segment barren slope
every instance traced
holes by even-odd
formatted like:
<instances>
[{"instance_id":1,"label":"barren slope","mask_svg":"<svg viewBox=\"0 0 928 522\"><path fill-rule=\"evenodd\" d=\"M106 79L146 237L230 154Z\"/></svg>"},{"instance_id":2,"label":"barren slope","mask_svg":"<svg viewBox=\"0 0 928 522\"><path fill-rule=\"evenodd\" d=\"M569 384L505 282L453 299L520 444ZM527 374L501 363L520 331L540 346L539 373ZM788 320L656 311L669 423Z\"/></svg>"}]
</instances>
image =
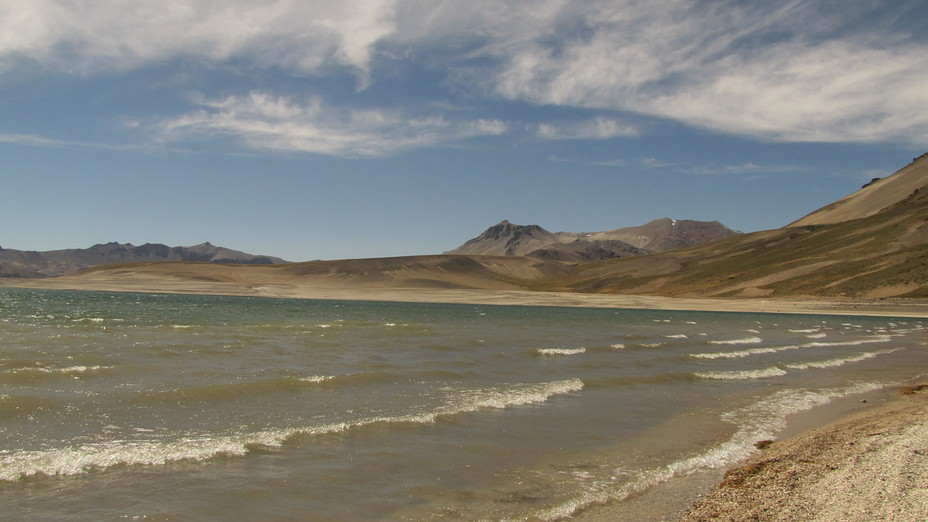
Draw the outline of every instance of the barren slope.
<instances>
[{"instance_id":1,"label":"barren slope","mask_svg":"<svg viewBox=\"0 0 928 522\"><path fill-rule=\"evenodd\" d=\"M227 265L167 262L126 264L92 268L75 275L58 278L64 280L93 280L111 283L152 280L267 285L293 285L322 288L427 288L504 290L524 288L528 281L554 275L570 267L558 262L511 256L458 256L436 255L405 257L306 262L281 265Z\"/></svg>"},{"instance_id":2,"label":"barren slope","mask_svg":"<svg viewBox=\"0 0 928 522\"><path fill-rule=\"evenodd\" d=\"M576 266L572 271L534 282L533 289L677 296L836 296L872 298L897 296L918 297L928 296L928 182L888 207L874 213L860 206L855 207L867 217L837 223L811 224L749 234L695 247L642 257L603 261ZM918 185L922 172L908 167L897 174L901 179L888 178L882 186L892 193ZM869 201L888 201L892 199L879 191L870 191ZM928 158L922 158L917 166L924 170ZM823 212L823 216L836 215Z\"/></svg>"},{"instance_id":3,"label":"barren slope","mask_svg":"<svg viewBox=\"0 0 928 522\"><path fill-rule=\"evenodd\" d=\"M792 227L812 225L837 223L871 216L909 196L915 190L928 185L928 153L915 159L910 164L888 177L877 180L859 190L788 225Z\"/></svg>"}]
</instances>

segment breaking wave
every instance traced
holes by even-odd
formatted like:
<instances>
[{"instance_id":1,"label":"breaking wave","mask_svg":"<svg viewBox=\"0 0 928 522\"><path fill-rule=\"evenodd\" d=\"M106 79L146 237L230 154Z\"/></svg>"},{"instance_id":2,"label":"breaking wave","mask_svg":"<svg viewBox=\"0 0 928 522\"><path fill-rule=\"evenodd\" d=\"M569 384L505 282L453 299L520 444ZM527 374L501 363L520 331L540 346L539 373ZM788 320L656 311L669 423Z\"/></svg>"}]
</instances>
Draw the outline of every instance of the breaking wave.
<instances>
[{"instance_id":1,"label":"breaking wave","mask_svg":"<svg viewBox=\"0 0 928 522\"><path fill-rule=\"evenodd\" d=\"M536 353L543 356L571 355L575 355L582 354L586 352L586 348L581 347L579 348L570 349L562 348L540 348L536 349Z\"/></svg>"},{"instance_id":2,"label":"breaking wave","mask_svg":"<svg viewBox=\"0 0 928 522\"><path fill-rule=\"evenodd\" d=\"M756 451L754 443L759 440L772 439L786 427L786 416L829 403L836 399L882 388L882 383L861 383L842 388L834 388L815 391L805 390L788 390L779 392L750 406L729 412L722 416L723 420L738 426L738 430L727 440L691 457L681 459L661 467L642 470L635 473L631 481L626 481L619 478L624 476L623 470L616 470L613 482L599 481L573 498L557 506L533 513L533 518L548 521L567 519L593 505L624 500L676 477L686 477L705 470L726 468L746 458Z\"/></svg>"},{"instance_id":3,"label":"breaking wave","mask_svg":"<svg viewBox=\"0 0 928 522\"><path fill-rule=\"evenodd\" d=\"M454 399L430 411L393 416L378 416L343 422L228 435L196 435L169 441L134 441L116 440L88 444L78 447L12 452L0 456L0 481L11 482L34 476L68 476L103 470L118 466L161 465L176 462L201 462L220 456L244 456L254 449L262 447L279 447L289 440L302 436L315 436L341 432L375 424L409 423L422 424L434 423L438 418L489 409L501 409L545 402L551 397L579 391L583 388L583 382L577 378L558 381L517 385L504 389L458 390L453 394Z\"/></svg>"},{"instance_id":4,"label":"breaking wave","mask_svg":"<svg viewBox=\"0 0 928 522\"><path fill-rule=\"evenodd\" d=\"M708 344L725 345L755 344L763 342L761 338L756 336L741 338L737 339L723 340L710 340Z\"/></svg>"},{"instance_id":5,"label":"breaking wave","mask_svg":"<svg viewBox=\"0 0 928 522\"><path fill-rule=\"evenodd\" d=\"M695 375L702 378L714 380L748 380L774 377L786 375L786 371L776 366L765 368L765 369L737 371L695 372Z\"/></svg>"}]
</instances>

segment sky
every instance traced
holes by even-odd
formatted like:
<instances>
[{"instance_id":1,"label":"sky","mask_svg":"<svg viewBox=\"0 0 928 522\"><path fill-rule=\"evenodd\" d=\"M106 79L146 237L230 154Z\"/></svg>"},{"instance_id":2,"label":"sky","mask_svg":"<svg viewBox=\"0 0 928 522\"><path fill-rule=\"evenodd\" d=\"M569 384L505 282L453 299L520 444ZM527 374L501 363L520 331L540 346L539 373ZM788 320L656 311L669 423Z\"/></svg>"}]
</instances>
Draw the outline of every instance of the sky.
<instances>
[{"instance_id":1,"label":"sky","mask_svg":"<svg viewBox=\"0 0 928 522\"><path fill-rule=\"evenodd\" d=\"M720 222L742 232L779 228L858 189L870 179L891 174L928 150L928 3L923 0L786 0L774 2L714 0L263 0L0 0L0 247L24 250L77 249L108 242L186 246L205 243L297 261L434 254L455 248L500 221L539 225L551 231L591 232L638 225L663 217Z\"/></svg>"}]
</instances>

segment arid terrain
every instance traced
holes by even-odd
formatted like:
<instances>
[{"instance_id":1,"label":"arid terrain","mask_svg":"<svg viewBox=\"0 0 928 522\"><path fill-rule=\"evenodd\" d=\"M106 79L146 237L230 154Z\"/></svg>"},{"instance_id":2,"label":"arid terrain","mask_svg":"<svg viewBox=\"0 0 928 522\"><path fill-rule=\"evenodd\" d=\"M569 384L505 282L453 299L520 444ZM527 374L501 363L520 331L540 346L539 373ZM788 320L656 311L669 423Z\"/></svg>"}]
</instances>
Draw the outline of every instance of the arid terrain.
<instances>
[{"instance_id":1,"label":"arid terrain","mask_svg":"<svg viewBox=\"0 0 928 522\"><path fill-rule=\"evenodd\" d=\"M878 181L783 228L746 234L735 234L721 240L646 255L589 262L568 262L528 256L455 254L328 261L267 265L240 265L179 262L146 262L96 267L71 275L45 280L1 279L0 285L54 288L89 288L306 297L337 296L369 298L376 294L386 299L399 292L403 299L415 299L416 294L433 295L429 299L456 300L452 293L463 292L472 299L494 299L485 292L539 292L566 295L576 294L608 303L608 296L653 296L683 298L711 298L741 301L744 308L762 304L757 298L772 300L838 300L858 306L879 306L891 302L919 310L928 293L928 156L922 156L891 176Z\"/></svg>"}]
</instances>

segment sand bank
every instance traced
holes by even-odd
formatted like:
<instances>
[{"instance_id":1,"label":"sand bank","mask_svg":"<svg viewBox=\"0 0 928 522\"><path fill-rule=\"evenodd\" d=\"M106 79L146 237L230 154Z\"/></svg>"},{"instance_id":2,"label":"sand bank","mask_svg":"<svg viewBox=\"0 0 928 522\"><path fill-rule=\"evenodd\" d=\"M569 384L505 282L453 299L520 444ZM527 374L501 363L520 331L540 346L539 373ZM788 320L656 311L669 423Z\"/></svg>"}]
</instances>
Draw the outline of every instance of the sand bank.
<instances>
[{"instance_id":1,"label":"sand bank","mask_svg":"<svg viewBox=\"0 0 928 522\"><path fill-rule=\"evenodd\" d=\"M928 303L924 300L900 299L871 299L863 300L818 298L798 299L750 298L690 298L632 295L592 294L511 290L428 289L414 288L328 286L309 286L294 284L261 284L230 282L153 280L139 279L95 279L86 277L74 278L63 277L48 279L0 279L0 287L89 290L128 292L230 295L337 300L359 300L539 306L551 306L700 311L820 314L914 317L928 317Z\"/></svg>"}]
</instances>

